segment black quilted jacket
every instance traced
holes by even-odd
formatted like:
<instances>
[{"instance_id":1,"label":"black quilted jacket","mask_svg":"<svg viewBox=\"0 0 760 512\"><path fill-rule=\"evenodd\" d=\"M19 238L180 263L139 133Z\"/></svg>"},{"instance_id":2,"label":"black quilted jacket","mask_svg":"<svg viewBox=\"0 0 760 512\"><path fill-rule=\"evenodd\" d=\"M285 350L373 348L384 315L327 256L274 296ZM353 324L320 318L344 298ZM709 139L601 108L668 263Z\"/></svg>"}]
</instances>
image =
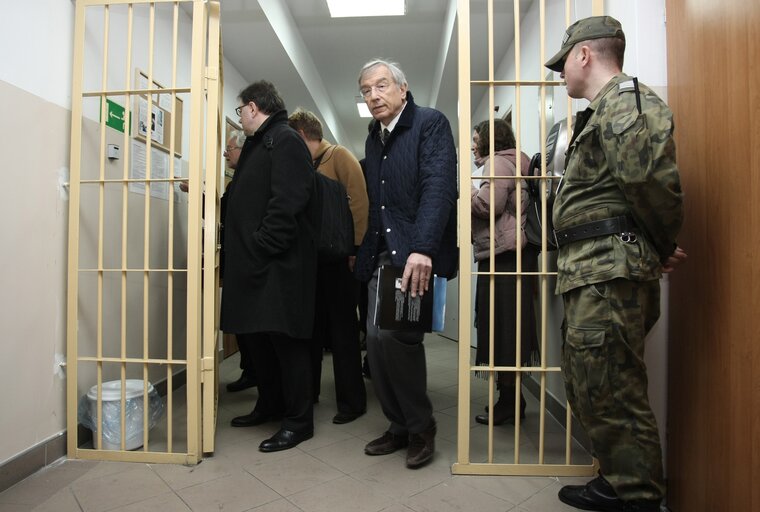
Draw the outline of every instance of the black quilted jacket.
<instances>
[{"instance_id":1,"label":"black quilted jacket","mask_svg":"<svg viewBox=\"0 0 760 512\"><path fill-rule=\"evenodd\" d=\"M394 266L403 267L410 253L417 252L432 257L434 274L445 277L455 277L458 262L456 209L457 191L456 152L450 124L442 113L434 109L416 106L411 93L407 91L407 104L385 147L379 139L380 124L376 123L368 135L365 146L366 177L369 199L369 227L357 255L355 272L358 279L368 282L375 268L382 233Z\"/></svg>"}]
</instances>

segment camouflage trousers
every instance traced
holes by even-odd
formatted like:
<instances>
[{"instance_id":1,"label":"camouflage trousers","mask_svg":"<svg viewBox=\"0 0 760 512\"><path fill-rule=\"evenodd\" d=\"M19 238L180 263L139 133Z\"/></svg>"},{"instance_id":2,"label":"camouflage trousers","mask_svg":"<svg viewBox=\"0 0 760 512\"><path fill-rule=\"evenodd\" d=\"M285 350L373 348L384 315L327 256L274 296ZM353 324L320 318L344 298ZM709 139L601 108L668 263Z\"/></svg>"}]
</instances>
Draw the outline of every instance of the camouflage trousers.
<instances>
[{"instance_id":1,"label":"camouflage trousers","mask_svg":"<svg viewBox=\"0 0 760 512\"><path fill-rule=\"evenodd\" d=\"M610 281L578 287L563 294L565 313L563 328L562 371L570 406L592 442L593 454L600 462L600 471L622 500L655 500L663 498L665 490L660 442L655 418L648 401L646 368L643 359L645 337L657 320L660 308L659 281L635 282L624 279L615 279Z\"/></svg>"}]
</instances>

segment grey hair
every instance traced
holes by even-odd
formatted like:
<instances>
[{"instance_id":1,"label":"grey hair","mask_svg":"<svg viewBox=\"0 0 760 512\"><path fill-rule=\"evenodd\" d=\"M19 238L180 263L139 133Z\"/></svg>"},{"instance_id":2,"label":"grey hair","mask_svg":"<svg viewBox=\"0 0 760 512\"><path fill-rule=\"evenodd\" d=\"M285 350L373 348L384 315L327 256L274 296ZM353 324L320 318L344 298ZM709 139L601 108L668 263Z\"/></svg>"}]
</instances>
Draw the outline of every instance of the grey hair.
<instances>
[{"instance_id":1,"label":"grey hair","mask_svg":"<svg viewBox=\"0 0 760 512\"><path fill-rule=\"evenodd\" d=\"M408 86L407 80L404 73L397 63L382 59L376 58L366 63L362 68L359 75L358 82L360 86L363 79L366 74L373 69L379 66L384 66L388 68L392 75L394 82L401 87Z\"/></svg>"},{"instance_id":2,"label":"grey hair","mask_svg":"<svg viewBox=\"0 0 760 512\"><path fill-rule=\"evenodd\" d=\"M234 130L229 133L227 140L234 139L237 148L241 148L243 147L246 137L245 133L241 130Z\"/></svg>"}]
</instances>

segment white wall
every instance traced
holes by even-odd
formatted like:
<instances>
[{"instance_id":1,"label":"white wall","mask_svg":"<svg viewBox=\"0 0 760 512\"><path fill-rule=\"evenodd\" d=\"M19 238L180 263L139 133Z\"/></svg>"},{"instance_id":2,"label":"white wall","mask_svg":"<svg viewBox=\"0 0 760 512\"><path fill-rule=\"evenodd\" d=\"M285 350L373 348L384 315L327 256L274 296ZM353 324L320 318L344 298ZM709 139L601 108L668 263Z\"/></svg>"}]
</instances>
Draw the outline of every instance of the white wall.
<instances>
[{"instance_id":1,"label":"white wall","mask_svg":"<svg viewBox=\"0 0 760 512\"><path fill-rule=\"evenodd\" d=\"M70 120L74 22L74 2L63 0L36 0L28 2L12 2L5 5L0 22L0 109L6 116L0 139L0 166L4 171L5 186L0 188L0 232L5 250L0 253L0 321L2 328L3 355L0 365L0 465L65 430L66 413L65 394L66 374L59 364L66 350L65 329L68 199L65 183L69 164ZM153 77L166 86L170 85L166 52L166 21L158 17L156 37L161 49L156 52ZM245 84L240 74L225 62L224 111L235 120L236 96ZM125 53L125 39L116 31L111 31L110 55L115 60ZM181 12L181 36L180 55L186 55L190 46L187 15ZM133 55L133 66L147 70L147 52ZM145 30L136 17L134 37L139 40L148 38ZM85 76L87 84L100 84L99 68ZM109 81L123 80L124 70L116 68L109 73ZM99 35L94 20L88 39ZM182 138L186 149L189 137L186 130ZM179 67L180 76L189 73L187 67ZM97 120L97 113L88 112L90 119ZM112 18L119 18L118 9L114 9ZM93 56L93 47L89 47L88 55Z\"/></svg>"},{"instance_id":2,"label":"white wall","mask_svg":"<svg viewBox=\"0 0 760 512\"><path fill-rule=\"evenodd\" d=\"M63 430L65 425L65 377L58 364L65 352L65 291L67 202L60 184L68 164L68 143L72 44L74 8L70 2L49 0L42 2L13 2L5 5L0 20L0 107L6 116L0 139L0 165L3 169L4 186L0 188L0 226L4 249L0 255L0 322L2 329L3 356L0 360L0 442L0 463Z\"/></svg>"}]
</instances>

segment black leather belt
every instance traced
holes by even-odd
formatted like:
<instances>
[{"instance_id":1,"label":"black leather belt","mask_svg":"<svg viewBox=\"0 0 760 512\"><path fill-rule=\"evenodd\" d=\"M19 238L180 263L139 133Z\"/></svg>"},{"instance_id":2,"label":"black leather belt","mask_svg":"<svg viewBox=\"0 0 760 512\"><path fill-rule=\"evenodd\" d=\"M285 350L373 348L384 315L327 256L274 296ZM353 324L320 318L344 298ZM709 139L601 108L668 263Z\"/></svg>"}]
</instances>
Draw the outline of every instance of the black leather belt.
<instances>
[{"instance_id":1,"label":"black leather belt","mask_svg":"<svg viewBox=\"0 0 760 512\"><path fill-rule=\"evenodd\" d=\"M637 230L635 222L631 217L626 215L588 222L568 228L554 231L557 244L560 247L576 241L612 234L619 234L626 237L625 242L635 242L636 238L633 232Z\"/></svg>"}]
</instances>

